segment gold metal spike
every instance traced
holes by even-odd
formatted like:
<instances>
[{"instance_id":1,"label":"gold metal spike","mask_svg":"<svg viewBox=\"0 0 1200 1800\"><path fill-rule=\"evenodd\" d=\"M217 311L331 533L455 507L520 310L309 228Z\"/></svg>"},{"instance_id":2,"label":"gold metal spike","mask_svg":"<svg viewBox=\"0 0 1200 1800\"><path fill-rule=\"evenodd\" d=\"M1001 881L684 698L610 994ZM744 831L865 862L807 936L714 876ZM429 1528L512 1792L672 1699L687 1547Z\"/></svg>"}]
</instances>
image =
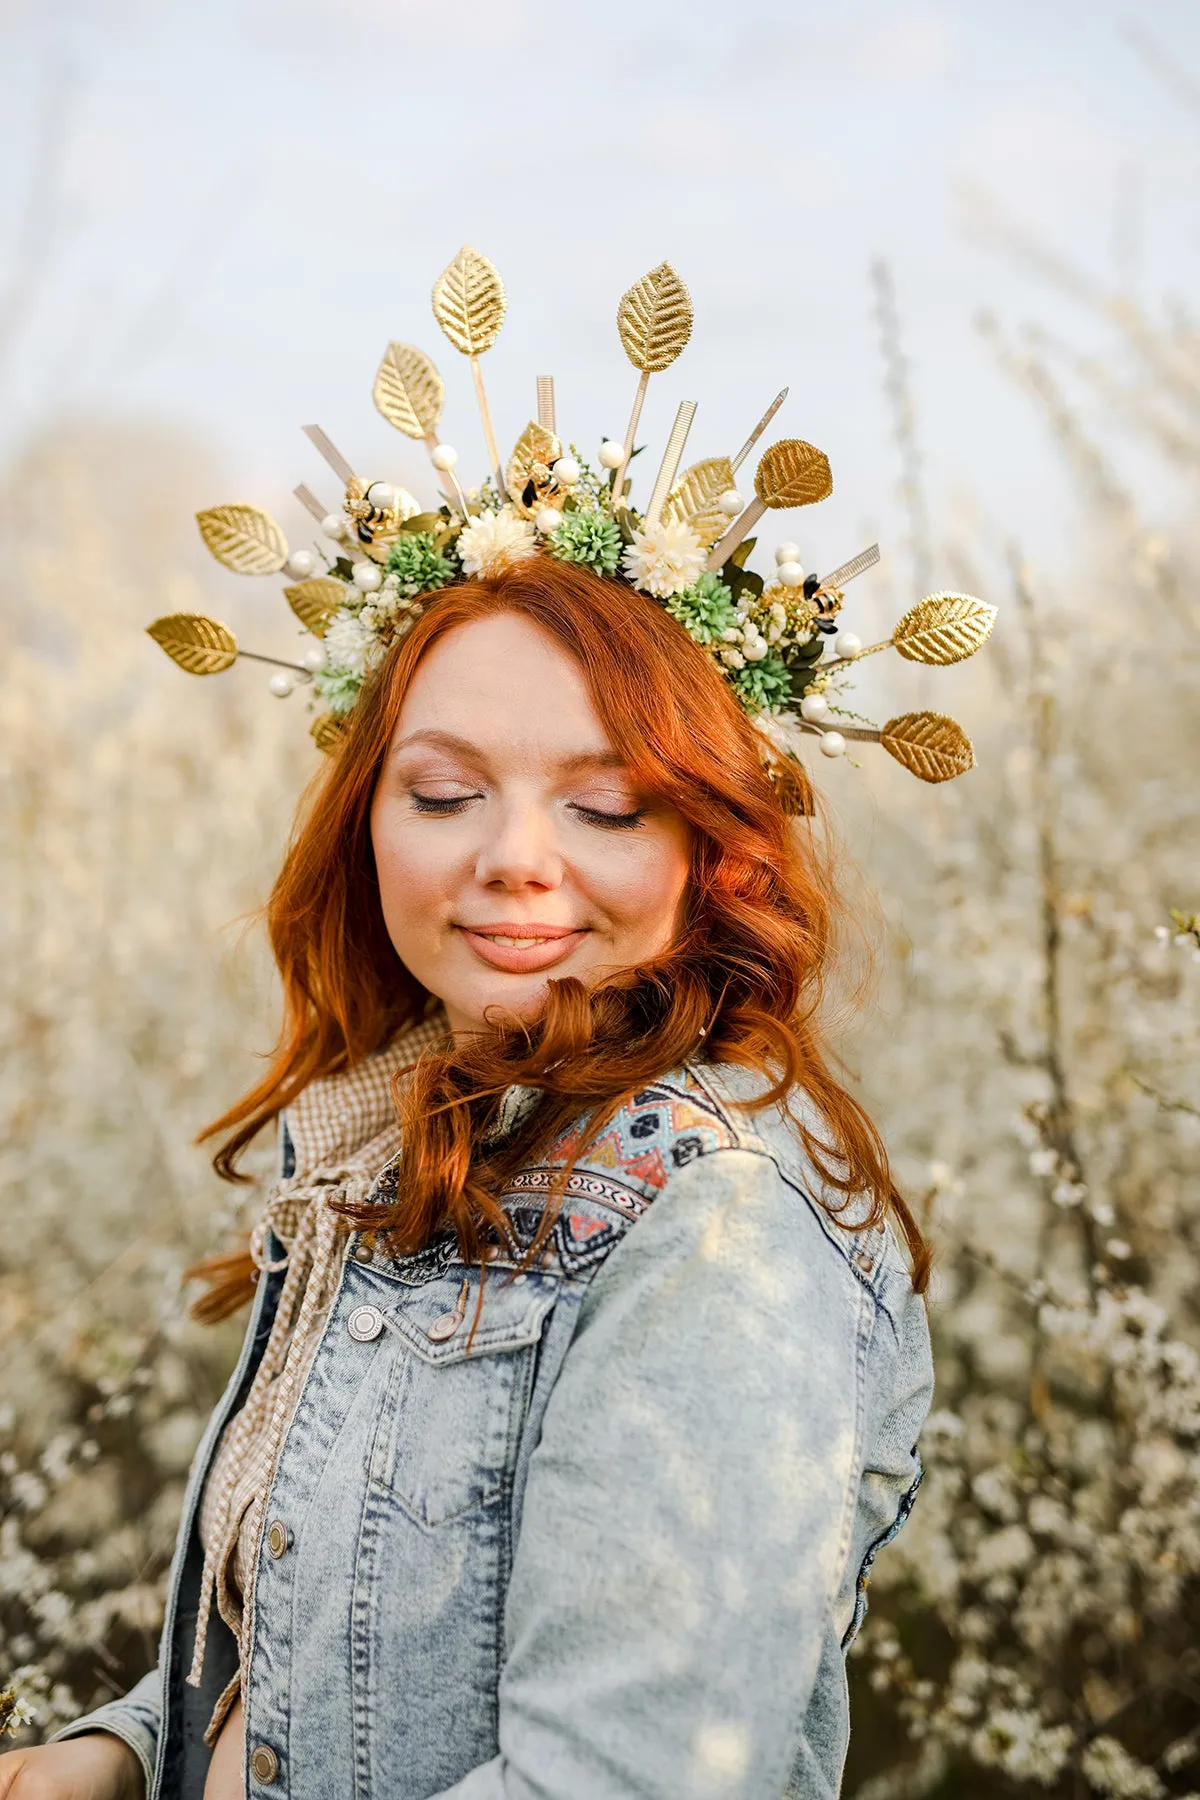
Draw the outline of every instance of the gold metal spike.
<instances>
[{"instance_id":1,"label":"gold metal spike","mask_svg":"<svg viewBox=\"0 0 1200 1800\"><path fill-rule=\"evenodd\" d=\"M970 657L990 636L997 614L996 608L969 595L941 592L922 599L906 613L893 632L892 643L901 656L912 661L929 665L949 665Z\"/></svg>"},{"instance_id":2,"label":"gold metal spike","mask_svg":"<svg viewBox=\"0 0 1200 1800\"><path fill-rule=\"evenodd\" d=\"M222 672L232 666L239 654L236 637L224 624L203 615L179 613L161 617L146 628L148 633L176 664L190 674L201 676Z\"/></svg>"},{"instance_id":3,"label":"gold metal spike","mask_svg":"<svg viewBox=\"0 0 1200 1800\"><path fill-rule=\"evenodd\" d=\"M373 391L375 405L384 418L406 436L418 440L435 439L444 403L444 383L432 361L416 347L392 341L388 346L377 373Z\"/></svg>"},{"instance_id":4,"label":"gold metal spike","mask_svg":"<svg viewBox=\"0 0 1200 1800\"><path fill-rule=\"evenodd\" d=\"M824 500L832 491L833 483L828 459L819 449L801 440L782 440L767 449L760 460L755 478L755 491L764 506L772 510L798 507Z\"/></svg>"},{"instance_id":5,"label":"gold metal spike","mask_svg":"<svg viewBox=\"0 0 1200 1800\"><path fill-rule=\"evenodd\" d=\"M346 600L346 589L343 583L331 577L314 577L284 588L284 594L291 609L306 629L319 638L323 637L334 614Z\"/></svg>"},{"instance_id":6,"label":"gold metal spike","mask_svg":"<svg viewBox=\"0 0 1200 1800\"><path fill-rule=\"evenodd\" d=\"M839 566L821 579L817 594L837 592L850 581L880 562L880 552L878 544L874 544L849 561Z\"/></svg>"},{"instance_id":7,"label":"gold metal spike","mask_svg":"<svg viewBox=\"0 0 1200 1800\"><path fill-rule=\"evenodd\" d=\"M209 509L196 515L202 537L211 554L225 566L239 573L251 575L267 575L279 572L289 555L286 539L276 522L263 510L247 504L233 504Z\"/></svg>"},{"instance_id":8,"label":"gold metal spike","mask_svg":"<svg viewBox=\"0 0 1200 1800\"><path fill-rule=\"evenodd\" d=\"M302 428L304 434L338 477L340 481L347 485L355 479L355 470L328 437L321 427L309 424Z\"/></svg>"},{"instance_id":9,"label":"gold metal spike","mask_svg":"<svg viewBox=\"0 0 1200 1800\"><path fill-rule=\"evenodd\" d=\"M552 435L556 435L556 413L554 377L542 375L537 377L537 405L538 421L542 428Z\"/></svg>"},{"instance_id":10,"label":"gold metal spike","mask_svg":"<svg viewBox=\"0 0 1200 1800\"><path fill-rule=\"evenodd\" d=\"M735 487L735 477L730 458L719 457L704 460L688 468L669 495L663 507L662 516L666 523L689 523L705 547L711 546L722 534L729 522L717 503L721 495Z\"/></svg>"},{"instance_id":11,"label":"gold metal spike","mask_svg":"<svg viewBox=\"0 0 1200 1800\"><path fill-rule=\"evenodd\" d=\"M311 515L318 524L323 525L325 519L328 515L328 511L305 484L301 484L293 490L294 495Z\"/></svg>"},{"instance_id":12,"label":"gold metal spike","mask_svg":"<svg viewBox=\"0 0 1200 1800\"><path fill-rule=\"evenodd\" d=\"M310 733L318 750L325 754L331 753L341 741L346 728L345 716L327 712L318 716L313 722L310 728Z\"/></svg>"},{"instance_id":13,"label":"gold metal spike","mask_svg":"<svg viewBox=\"0 0 1200 1800\"><path fill-rule=\"evenodd\" d=\"M657 524L667 497L673 486L697 407L697 402L684 401L679 404L673 425L645 512L646 529Z\"/></svg>"},{"instance_id":14,"label":"gold metal spike","mask_svg":"<svg viewBox=\"0 0 1200 1800\"><path fill-rule=\"evenodd\" d=\"M785 386L775 398L735 456L730 459L732 470L736 472L765 430L786 399L790 388Z\"/></svg>"},{"instance_id":15,"label":"gold metal spike","mask_svg":"<svg viewBox=\"0 0 1200 1800\"><path fill-rule=\"evenodd\" d=\"M464 355L474 358L493 346L501 328L507 305L503 283L494 265L480 253L467 244L440 275L433 289L432 300L435 319L451 343Z\"/></svg>"},{"instance_id":16,"label":"gold metal spike","mask_svg":"<svg viewBox=\"0 0 1200 1800\"><path fill-rule=\"evenodd\" d=\"M557 459L561 448L558 438L535 421L530 421L513 450L506 472L506 489L516 509L525 517L532 518L539 508L546 505L559 509L567 499L567 491L554 484L550 475L550 465ZM527 501L524 497L531 484L534 491L531 499Z\"/></svg>"},{"instance_id":17,"label":"gold metal spike","mask_svg":"<svg viewBox=\"0 0 1200 1800\"><path fill-rule=\"evenodd\" d=\"M886 751L917 777L929 783L937 783L957 777L975 766L972 744L956 721L939 713L921 712L901 716L891 720L882 728L879 740Z\"/></svg>"},{"instance_id":18,"label":"gold metal spike","mask_svg":"<svg viewBox=\"0 0 1200 1800\"><path fill-rule=\"evenodd\" d=\"M693 307L687 288L670 264L664 261L631 287L622 298L618 308L617 323L622 344L633 366L644 373L660 373L673 363L689 341L693 325Z\"/></svg>"}]
</instances>

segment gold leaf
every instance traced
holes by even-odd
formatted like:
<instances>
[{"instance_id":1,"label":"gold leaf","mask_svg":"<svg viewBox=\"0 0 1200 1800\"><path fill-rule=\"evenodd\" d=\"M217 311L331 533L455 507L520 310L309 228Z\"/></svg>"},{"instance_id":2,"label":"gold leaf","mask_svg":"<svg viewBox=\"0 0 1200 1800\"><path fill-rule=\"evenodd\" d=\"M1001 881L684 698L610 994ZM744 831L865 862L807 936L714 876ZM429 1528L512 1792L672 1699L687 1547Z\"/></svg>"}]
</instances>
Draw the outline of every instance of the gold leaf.
<instances>
[{"instance_id":1,"label":"gold leaf","mask_svg":"<svg viewBox=\"0 0 1200 1800\"><path fill-rule=\"evenodd\" d=\"M464 246L435 283L432 298L435 319L452 344L464 355L477 356L491 347L498 336L506 311L505 289L498 272L488 259L468 245Z\"/></svg>"},{"instance_id":2,"label":"gold leaf","mask_svg":"<svg viewBox=\"0 0 1200 1800\"><path fill-rule=\"evenodd\" d=\"M790 817L812 816L815 811L814 794L811 781L802 763L797 758L784 754L771 745L760 745L760 751L768 777L785 814Z\"/></svg>"},{"instance_id":3,"label":"gold leaf","mask_svg":"<svg viewBox=\"0 0 1200 1800\"><path fill-rule=\"evenodd\" d=\"M326 754L331 753L341 741L346 727L346 717L327 711L316 718L310 728L310 733L319 751Z\"/></svg>"},{"instance_id":4,"label":"gold leaf","mask_svg":"<svg viewBox=\"0 0 1200 1800\"><path fill-rule=\"evenodd\" d=\"M686 470L664 504L662 518L667 523L687 523L695 530L705 548L712 547L731 522L721 511L717 503L720 496L737 485L729 458L717 457L697 463Z\"/></svg>"},{"instance_id":5,"label":"gold leaf","mask_svg":"<svg viewBox=\"0 0 1200 1800\"><path fill-rule=\"evenodd\" d=\"M693 311L689 291L669 263L663 262L631 287L622 298L618 307L617 324L622 344L633 366L644 372L660 373L674 362L689 341L693 324Z\"/></svg>"},{"instance_id":6,"label":"gold leaf","mask_svg":"<svg viewBox=\"0 0 1200 1800\"><path fill-rule=\"evenodd\" d=\"M440 422L444 400L444 383L432 361L417 348L392 341L388 346L376 377L373 393L376 408L396 429L413 439L422 439L434 434Z\"/></svg>"},{"instance_id":7,"label":"gold leaf","mask_svg":"<svg viewBox=\"0 0 1200 1800\"><path fill-rule=\"evenodd\" d=\"M284 588L284 594L292 610L307 630L319 638L323 636L334 614L346 600L346 586L332 577L314 577Z\"/></svg>"},{"instance_id":8,"label":"gold leaf","mask_svg":"<svg viewBox=\"0 0 1200 1800\"><path fill-rule=\"evenodd\" d=\"M530 421L514 448L507 467L506 484L509 495L520 514L531 518L541 505L561 507L567 496L566 489L551 488L549 481L549 467L558 457L560 446L556 436L534 421ZM522 497L531 480L537 490L531 505L526 505Z\"/></svg>"},{"instance_id":9,"label":"gold leaf","mask_svg":"<svg viewBox=\"0 0 1200 1800\"><path fill-rule=\"evenodd\" d=\"M883 748L912 773L926 782L936 783L954 778L975 766L973 747L960 726L948 716L930 712L903 715L890 721L883 727L880 738Z\"/></svg>"},{"instance_id":10,"label":"gold leaf","mask_svg":"<svg viewBox=\"0 0 1200 1800\"><path fill-rule=\"evenodd\" d=\"M833 483L828 459L820 450L802 440L783 440L766 449L759 463L755 478L755 490L763 505L770 509L787 509L821 501L832 493Z\"/></svg>"},{"instance_id":11,"label":"gold leaf","mask_svg":"<svg viewBox=\"0 0 1200 1800\"><path fill-rule=\"evenodd\" d=\"M949 665L970 657L990 636L997 614L997 608L968 595L944 592L926 597L911 608L895 627L892 643L902 657L922 664Z\"/></svg>"},{"instance_id":12,"label":"gold leaf","mask_svg":"<svg viewBox=\"0 0 1200 1800\"><path fill-rule=\"evenodd\" d=\"M237 658L238 646L234 634L224 625L203 615L178 613L159 618L146 628L148 633L175 663L189 673L202 676L221 672L230 667Z\"/></svg>"},{"instance_id":13,"label":"gold leaf","mask_svg":"<svg viewBox=\"0 0 1200 1800\"><path fill-rule=\"evenodd\" d=\"M288 546L282 531L267 513L251 505L235 504L213 508L196 514L204 542L214 557L225 566L240 574L267 575L280 571L288 557Z\"/></svg>"}]
</instances>

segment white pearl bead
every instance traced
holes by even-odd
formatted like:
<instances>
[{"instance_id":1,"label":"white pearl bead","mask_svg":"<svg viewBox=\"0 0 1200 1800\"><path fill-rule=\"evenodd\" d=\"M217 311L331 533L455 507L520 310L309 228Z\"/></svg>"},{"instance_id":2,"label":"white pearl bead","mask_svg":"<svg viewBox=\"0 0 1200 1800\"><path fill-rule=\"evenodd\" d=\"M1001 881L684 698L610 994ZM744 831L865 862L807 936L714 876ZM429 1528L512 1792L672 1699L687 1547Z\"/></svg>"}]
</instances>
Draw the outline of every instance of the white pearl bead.
<instances>
[{"instance_id":1,"label":"white pearl bead","mask_svg":"<svg viewBox=\"0 0 1200 1800\"><path fill-rule=\"evenodd\" d=\"M377 565L370 561L361 561L354 564L351 572L353 581L360 591L366 593L378 590L382 583L382 573Z\"/></svg>"},{"instance_id":2,"label":"white pearl bead","mask_svg":"<svg viewBox=\"0 0 1200 1800\"><path fill-rule=\"evenodd\" d=\"M778 564L776 573L778 581L783 585L789 587L797 587L802 585L805 577L805 573L801 564L797 561L789 559Z\"/></svg>"},{"instance_id":3,"label":"white pearl bead","mask_svg":"<svg viewBox=\"0 0 1200 1800\"><path fill-rule=\"evenodd\" d=\"M347 528L344 518L338 515L328 514L322 521L321 529L325 535L336 541L342 541L347 536Z\"/></svg>"},{"instance_id":4,"label":"white pearl bead","mask_svg":"<svg viewBox=\"0 0 1200 1800\"><path fill-rule=\"evenodd\" d=\"M294 681L290 674L284 671L277 671L271 675L268 681L269 691L275 696L281 698L287 697L293 691Z\"/></svg>"},{"instance_id":5,"label":"white pearl bead","mask_svg":"<svg viewBox=\"0 0 1200 1800\"><path fill-rule=\"evenodd\" d=\"M750 661L755 662L763 660L769 652L769 646L766 640L762 638L757 638L751 643L747 643L744 648L745 657Z\"/></svg>"},{"instance_id":6,"label":"white pearl bead","mask_svg":"<svg viewBox=\"0 0 1200 1800\"><path fill-rule=\"evenodd\" d=\"M323 646L318 644L304 652L301 658L304 667L311 673L316 673L321 671L326 667L327 659Z\"/></svg>"},{"instance_id":7,"label":"white pearl bead","mask_svg":"<svg viewBox=\"0 0 1200 1800\"><path fill-rule=\"evenodd\" d=\"M777 547L775 554L776 563L781 564L785 562L798 562L800 558L799 546L792 542L785 542Z\"/></svg>"},{"instance_id":8,"label":"white pearl bead","mask_svg":"<svg viewBox=\"0 0 1200 1800\"><path fill-rule=\"evenodd\" d=\"M736 518L744 509L744 503L742 495L735 489L729 489L722 493L718 500L719 509L727 518Z\"/></svg>"},{"instance_id":9,"label":"white pearl bead","mask_svg":"<svg viewBox=\"0 0 1200 1800\"><path fill-rule=\"evenodd\" d=\"M296 580L303 580L312 575L316 560L310 552L303 550L296 550L291 553L285 564L285 571Z\"/></svg>"},{"instance_id":10,"label":"white pearl bead","mask_svg":"<svg viewBox=\"0 0 1200 1800\"><path fill-rule=\"evenodd\" d=\"M624 459L624 443L614 440L604 440L601 445L598 454L598 460L603 467L610 470L618 468Z\"/></svg>"},{"instance_id":11,"label":"white pearl bead","mask_svg":"<svg viewBox=\"0 0 1200 1800\"><path fill-rule=\"evenodd\" d=\"M366 498L369 504L377 510L386 511L392 508L396 499L396 489L389 483L380 481L372 484L367 491Z\"/></svg>"},{"instance_id":12,"label":"white pearl bead","mask_svg":"<svg viewBox=\"0 0 1200 1800\"><path fill-rule=\"evenodd\" d=\"M544 506L537 511L534 521L537 531L544 536L548 536L554 531L561 521L563 516L560 511L552 507Z\"/></svg>"},{"instance_id":13,"label":"white pearl bead","mask_svg":"<svg viewBox=\"0 0 1200 1800\"><path fill-rule=\"evenodd\" d=\"M441 472L447 472L456 466L458 459L458 452L448 444L440 443L432 450L431 459L434 467Z\"/></svg>"},{"instance_id":14,"label":"white pearl bead","mask_svg":"<svg viewBox=\"0 0 1200 1800\"><path fill-rule=\"evenodd\" d=\"M802 717L810 723L818 723L829 716L830 709L828 701L824 695L819 693L806 694L801 701L800 709Z\"/></svg>"},{"instance_id":15,"label":"white pearl bead","mask_svg":"<svg viewBox=\"0 0 1200 1800\"><path fill-rule=\"evenodd\" d=\"M845 738L837 731L830 730L824 732L820 739L820 747L823 753L830 757L836 757L845 753L847 747Z\"/></svg>"},{"instance_id":16,"label":"white pearl bead","mask_svg":"<svg viewBox=\"0 0 1200 1800\"><path fill-rule=\"evenodd\" d=\"M834 648L837 655L842 658L851 659L858 657L863 648L861 640L855 633L847 631L843 631L838 633L835 639Z\"/></svg>"},{"instance_id":17,"label":"white pearl bead","mask_svg":"<svg viewBox=\"0 0 1200 1800\"><path fill-rule=\"evenodd\" d=\"M569 487L576 485L580 478L581 471L578 463L573 457L563 456L551 465L551 472L560 486Z\"/></svg>"}]
</instances>

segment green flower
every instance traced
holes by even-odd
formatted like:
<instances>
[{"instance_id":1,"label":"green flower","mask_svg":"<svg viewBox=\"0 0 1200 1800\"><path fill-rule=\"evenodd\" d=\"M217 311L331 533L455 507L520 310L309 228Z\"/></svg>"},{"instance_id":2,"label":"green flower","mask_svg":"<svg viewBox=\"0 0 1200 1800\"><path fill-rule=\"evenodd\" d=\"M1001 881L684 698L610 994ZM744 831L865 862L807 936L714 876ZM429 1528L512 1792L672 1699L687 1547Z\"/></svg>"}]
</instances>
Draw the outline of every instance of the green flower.
<instances>
[{"instance_id":1,"label":"green flower","mask_svg":"<svg viewBox=\"0 0 1200 1800\"><path fill-rule=\"evenodd\" d=\"M364 679L362 674L342 666L332 666L315 674L313 678L313 687L325 701L331 712L341 715L349 713L357 701Z\"/></svg>"},{"instance_id":2,"label":"green flower","mask_svg":"<svg viewBox=\"0 0 1200 1800\"><path fill-rule=\"evenodd\" d=\"M590 568L597 574L611 576L616 573L622 549L622 540L619 527L612 517L602 511L581 509L564 513L548 540L548 547L560 560Z\"/></svg>"},{"instance_id":3,"label":"green flower","mask_svg":"<svg viewBox=\"0 0 1200 1800\"><path fill-rule=\"evenodd\" d=\"M399 592L409 598L444 587L456 577L456 566L438 550L433 534L421 532L403 533L390 548L387 561L387 571L397 576L400 584Z\"/></svg>"},{"instance_id":4,"label":"green flower","mask_svg":"<svg viewBox=\"0 0 1200 1800\"><path fill-rule=\"evenodd\" d=\"M723 631L740 623L731 592L715 573L703 572L691 587L672 597L666 602L666 611L681 624L698 645L708 646L718 641Z\"/></svg>"},{"instance_id":5,"label":"green flower","mask_svg":"<svg viewBox=\"0 0 1200 1800\"><path fill-rule=\"evenodd\" d=\"M743 668L730 672L730 680L747 711L756 712L786 703L791 696L791 681L788 669L776 652L772 650L760 661L746 663Z\"/></svg>"}]
</instances>

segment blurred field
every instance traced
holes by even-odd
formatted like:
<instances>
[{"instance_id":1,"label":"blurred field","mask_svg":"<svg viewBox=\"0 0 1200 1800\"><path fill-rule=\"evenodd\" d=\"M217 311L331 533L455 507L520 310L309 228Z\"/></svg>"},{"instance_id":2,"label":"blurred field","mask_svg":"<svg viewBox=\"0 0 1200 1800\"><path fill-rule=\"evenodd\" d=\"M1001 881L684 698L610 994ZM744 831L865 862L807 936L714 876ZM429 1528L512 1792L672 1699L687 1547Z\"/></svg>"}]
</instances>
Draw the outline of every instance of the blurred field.
<instances>
[{"instance_id":1,"label":"blurred field","mask_svg":"<svg viewBox=\"0 0 1200 1800\"><path fill-rule=\"evenodd\" d=\"M938 576L1001 604L994 644L963 670L926 673L895 663L870 692L875 717L923 703L955 713L975 736L980 769L943 789L924 788L882 758L818 771L851 857L880 898L880 1001L845 1049L940 1247L935 1303L940 1391L924 1450L930 1474L910 1527L878 1564L871 1618L851 1662L857 1712L847 1791L861 1796L1184 1795L1200 1788L1200 1496L1199 946L1156 936L1174 908L1200 908L1200 550L1183 503L1178 534L1149 530L1086 420L1193 501L1200 460L1200 336L1104 301L1097 310L1109 347L1094 371L1044 342L993 340L1079 478L1079 540L1069 584L1050 591L1020 551L975 523L932 523ZM274 1030L274 988L257 932L238 922L263 898L314 755L299 701L274 702L251 667L203 684L172 669L139 630L157 613L196 605L229 612L229 584L194 541L193 508L222 484L199 447L164 431L103 425L62 427L25 449L3 478L0 607L8 650L2 793L3 1230L0 1234L0 1674L36 1711L35 1735L130 1684L150 1657L187 1458L235 1351L235 1332L203 1333L182 1320L179 1271L229 1229L235 1210L189 1138L248 1081ZM906 568L890 577L907 604Z\"/></svg>"}]
</instances>

